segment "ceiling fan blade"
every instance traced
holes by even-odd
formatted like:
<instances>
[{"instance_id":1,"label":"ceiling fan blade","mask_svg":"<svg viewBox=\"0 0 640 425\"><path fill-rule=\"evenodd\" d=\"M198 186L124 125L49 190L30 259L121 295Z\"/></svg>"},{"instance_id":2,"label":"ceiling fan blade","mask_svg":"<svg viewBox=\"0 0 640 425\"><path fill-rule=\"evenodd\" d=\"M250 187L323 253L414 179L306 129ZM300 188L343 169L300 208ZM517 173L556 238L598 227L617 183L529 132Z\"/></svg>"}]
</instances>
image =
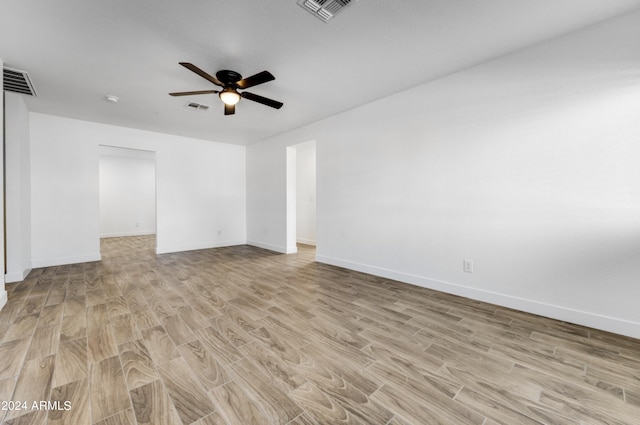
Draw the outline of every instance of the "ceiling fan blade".
<instances>
[{"instance_id":1,"label":"ceiling fan blade","mask_svg":"<svg viewBox=\"0 0 640 425\"><path fill-rule=\"evenodd\" d=\"M215 90L204 90L200 91L196 91L180 92L175 92L169 93L169 95L174 96L182 96L195 95L208 94L212 94L219 93L219 91Z\"/></svg>"},{"instance_id":2,"label":"ceiling fan blade","mask_svg":"<svg viewBox=\"0 0 640 425\"><path fill-rule=\"evenodd\" d=\"M235 105L229 105L225 104L224 115L231 115L235 114Z\"/></svg>"},{"instance_id":3,"label":"ceiling fan blade","mask_svg":"<svg viewBox=\"0 0 640 425\"><path fill-rule=\"evenodd\" d=\"M283 103L258 95L248 92L240 92L241 97L269 106L273 108L280 109L283 105Z\"/></svg>"},{"instance_id":4,"label":"ceiling fan blade","mask_svg":"<svg viewBox=\"0 0 640 425\"><path fill-rule=\"evenodd\" d=\"M183 62L179 62L179 64L195 73L211 82L216 85L221 86L219 87L224 87L223 83L222 83L215 77L207 73L196 66L190 63Z\"/></svg>"},{"instance_id":5,"label":"ceiling fan blade","mask_svg":"<svg viewBox=\"0 0 640 425\"><path fill-rule=\"evenodd\" d=\"M252 76L248 77L236 82L235 84L238 88L242 89L246 89L269 81L275 80L275 78L270 72L266 71L261 72L256 74Z\"/></svg>"}]
</instances>

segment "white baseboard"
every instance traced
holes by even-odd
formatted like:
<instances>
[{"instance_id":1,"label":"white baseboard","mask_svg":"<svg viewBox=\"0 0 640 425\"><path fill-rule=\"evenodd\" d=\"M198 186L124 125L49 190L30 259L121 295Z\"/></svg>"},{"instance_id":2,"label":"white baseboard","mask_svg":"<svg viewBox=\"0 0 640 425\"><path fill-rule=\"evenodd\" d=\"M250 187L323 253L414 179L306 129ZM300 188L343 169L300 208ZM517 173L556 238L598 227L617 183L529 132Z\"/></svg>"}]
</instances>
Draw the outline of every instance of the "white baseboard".
<instances>
[{"instance_id":1,"label":"white baseboard","mask_svg":"<svg viewBox=\"0 0 640 425\"><path fill-rule=\"evenodd\" d=\"M1 291L0 292L0 310L5 306L8 300L7 290L3 290Z\"/></svg>"},{"instance_id":2,"label":"white baseboard","mask_svg":"<svg viewBox=\"0 0 640 425\"><path fill-rule=\"evenodd\" d=\"M305 245L316 246L316 241L313 239L297 238L297 243L303 244Z\"/></svg>"},{"instance_id":3,"label":"white baseboard","mask_svg":"<svg viewBox=\"0 0 640 425\"><path fill-rule=\"evenodd\" d=\"M541 302L452 283L430 279L424 277L392 270L330 257L317 255L316 261L336 266L427 288L522 311L554 319L602 330L635 338L640 338L640 323L571 308Z\"/></svg>"},{"instance_id":4,"label":"white baseboard","mask_svg":"<svg viewBox=\"0 0 640 425\"><path fill-rule=\"evenodd\" d=\"M285 254L292 254L297 253L297 246L278 246L266 243L255 241L247 241L246 243L249 245Z\"/></svg>"},{"instance_id":5,"label":"white baseboard","mask_svg":"<svg viewBox=\"0 0 640 425\"><path fill-rule=\"evenodd\" d=\"M40 259L36 259L32 260L32 264L33 268L47 267L65 265L83 263L88 262L101 261L101 253L82 256L72 257L63 257Z\"/></svg>"},{"instance_id":6,"label":"white baseboard","mask_svg":"<svg viewBox=\"0 0 640 425\"><path fill-rule=\"evenodd\" d=\"M178 252L191 251L196 250L217 248L230 246L245 245L246 241L233 241L211 242L202 243L198 244L166 246L156 246L156 254L162 254Z\"/></svg>"},{"instance_id":7,"label":"white baseboard","mask_svg":"<svg viewBox=\"0 0 640 425\"><path fill-rule=\"evenodd\" d=\"M102 234L101 233L100 238L124 237L135 236L145 236L154 235L157 233L154 231L138 231L136 232L128 232L112 233L108 233Z\"/></svg>"},{"instance_id":8,"label":"white baseboard","mask_svg":"<svg viewBox=\"0 0 640 425\"><path fill-rule=\"evenodd\" d=\"M28 269L21 272L10 272L5 274L5 282L7 283L11 283L20 282L24 280L31 271L33 269Z\"/></svg>"},{"instance_id":9,"label":"white baseboard","mask_svg":"<svg viewBox=\"0 0 640 425\"><path fill-rule=\"evenodd\" d=\"M286 254L289 253L287 247L285 246L279 246L267 243L265 243L257 241L247 241L246 244L273 251L280 253Z\"/></svg>"}]
</instances>

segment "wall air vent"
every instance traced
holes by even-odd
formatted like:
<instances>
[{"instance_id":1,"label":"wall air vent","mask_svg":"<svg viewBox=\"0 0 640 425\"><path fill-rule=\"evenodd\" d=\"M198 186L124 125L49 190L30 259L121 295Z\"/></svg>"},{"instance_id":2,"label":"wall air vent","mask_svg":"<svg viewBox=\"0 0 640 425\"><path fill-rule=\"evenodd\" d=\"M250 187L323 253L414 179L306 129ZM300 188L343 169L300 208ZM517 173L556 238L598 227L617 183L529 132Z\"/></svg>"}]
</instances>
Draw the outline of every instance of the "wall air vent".
<instances>
[{"instance_id":1,"label":"wall air vent","mask_svg":"<svg viewBox=\"0 0 640 425\"><path fill-rule=\"evenodd\" d=\"M298 0L297 3L306 10L324 22L327 22L334 17L355 0Z\"/></svg>"},{"instance_id":2,"label":"wall air vent","mask_svg":"<svg viewBox=\"0 0 640 425\"><path fill-rule=\"evenodd\" d=\"M35 89L27 72L15 69L5 67L3 70L3 90L23 94L25 94L37 97Z\"/></svg>"},{"instance_id":3,"label":"wall air vent","mask_svg":"<svg viewBox=\"0 0 640 425\"><path fill-rule=\"evenodd\" d=\"M211 107L208 105L202 104L195 102L190 102L185 105L185 107L188 109L200 111L204 112L205 111L209 109Z\"/></svg>"}]
</instances>

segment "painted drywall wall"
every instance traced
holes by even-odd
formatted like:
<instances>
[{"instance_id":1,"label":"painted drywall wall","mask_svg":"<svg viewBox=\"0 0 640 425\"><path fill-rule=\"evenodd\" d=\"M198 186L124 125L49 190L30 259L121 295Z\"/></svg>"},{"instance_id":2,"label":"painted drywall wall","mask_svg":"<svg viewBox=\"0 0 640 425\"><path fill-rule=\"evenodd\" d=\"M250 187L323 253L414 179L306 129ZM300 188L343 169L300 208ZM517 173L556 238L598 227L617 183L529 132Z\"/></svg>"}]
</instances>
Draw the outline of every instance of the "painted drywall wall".
<instances>
[{"instance_id":1,"label":"painted drywall wall","mask_svg":"<svg viewBox=\"0 0 640 425\"><path fill-rule=\"evenodd\" d=\"M99 146L99 183L100 205L100 237L111 237L145 235L155 234L156 230L155 173L155 152Z\"/></svg>"},{"instance_id":2,"label":"painted drywall wall","mask_svg":"<svg viewBox=\"0 0 640 425\"><path fill-rule=\"evenodd\" d=\"M0 219L4 222L4 152L3 154L4 149L0 149L0 195ZM0 309L7 303L7 293L5 289L5 278L4 273L0 273ZM4 114L3 102L0 102L0 140L4 147L4 121L5 123ZM0 244L0 267L5 271L5 259L4 244ZM0 240L4 240L4 226L0 226ZM1 57L0 60L0 77L3 77L3 62Z\"/></svg>"},{"instance_id":3,"label":"painted drywall wall","mask_svg":"<svg viewBox=\"0 0 640 425\"><path fill-rule=\"evenodd\" d=\"M294 143L278 144L278 148L274 148L272 143L259 143L249 147L253 155L247 156L247 226L248 244L283 253L295 253L298 232L306 239L300 243L315 243L316 213L315 197L316 197L315 141L300 143L299 139ZM306 203L301 209L299 201ZM301 155L300 162L296 159ZM297 217L299 211L302 216Z\"/></svg>"},{"instance_id":4,"label":"painted drywall wall","mask_svg":"<svg viewBox=\"0 0 640 425\"><path fill-rule=\"evenodd\" d=\"M316 152L315 141L305 142L294 146L296 151L296 241L303 244L316 245Z\"/></svg>"},{"instance_id":5,"label":"painted drywall wall","mask_svg":"<svg viewBox=\"0 0 640 425\"><path fill-rule=\"evenodd\" d=\"M304 140L317 140L317 260L340 266L640 338L640 285L636 284L640 275L640 151L640 44L640 13L632 14L495 60L250 146L247 151L248 241L259 241L261 246L278 246L285 239L284 215L286 148ZM474 260L474 273L463 273L463 259Z\"/></svg>"},{"instance_id":6,"label":"painted drywall wall","mask_svg":"<svg viewBox=\"0 0 640 425\"><path fill-rule=\"evenodd\" d=\"M287 253L287 143L257 143L247 148L246 166L247 224L247 244L283 253Z\"/></svg>"},{"instance_id":7,"label":"painted drywall wall","mask_svg":"<svg viewBox=\"0 0 640 425\"><path fill-rule=\"evenodd\" d=\"M246 242L245 165L245 147L206 141L101 124L36 113L30 113L32 175L32 265L38 267L98 260L100 256L98 146L103 145L151 151L156 152L157 218L157 252L162 253L229 245L242 244Z\"/></svg>"},{"instance_id":8,"label":"painted drywall wall","mask_svg":"<svg viewBox=\"0 0 640 425\"><path fill-rule=\"evenodd\" d=\"M29 112L23 99L22 95L10 92L5 92L5 172L6 184L5 188L6 216L6 282L18 282L23 280L31 270L31 229L30 210L31 206L30 175Z\"/></svg>"},{"instance_id":9,"label":"painted drywall wall","mask_svg":"<svg viewBox=\"0 0 640 425\"><path fill-rule=\"evenodd\" d=\"M287 245L285 253L289 254L297 252L296 235L296 224L297 202L296 198L297 194L297 184L296 180L297 168L297 162L296 147L288 147L286 152L287 158L286 184L287 188L286 201L287 205L286 209Z\"/></svg>"}]
</instances>

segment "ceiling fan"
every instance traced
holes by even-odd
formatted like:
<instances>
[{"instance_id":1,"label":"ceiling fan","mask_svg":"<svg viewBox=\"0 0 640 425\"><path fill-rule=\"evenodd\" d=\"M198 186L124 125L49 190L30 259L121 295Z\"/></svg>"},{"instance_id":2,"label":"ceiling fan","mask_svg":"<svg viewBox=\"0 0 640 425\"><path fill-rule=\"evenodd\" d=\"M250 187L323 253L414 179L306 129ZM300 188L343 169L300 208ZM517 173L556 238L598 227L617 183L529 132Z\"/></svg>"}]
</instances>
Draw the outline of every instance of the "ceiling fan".
<instances>
[{"instance_id":1,"label":"ceiling fan","mask_svg":"<svg viewBox=\"0 0 640 425\"><path fill-rule=\"evenodd\" d=\"M183 92L173 92L168 94L172 96L182 96L206 94L218 94L225 106L224 115L231 115L235 113L235 105L239 102L240 98L251 100L273 108L280 109L284 103L245 91L239 92L238 89L243 90L276 79L269 71L263 71L246 78L242 78L242 75L234 71L228 70L222 70L217 72L215 77L207 73L191 63L181 62L179 64L190 70L214 84L222 88L221 90L207 90Z\"/></svg>"}]
</instances>

